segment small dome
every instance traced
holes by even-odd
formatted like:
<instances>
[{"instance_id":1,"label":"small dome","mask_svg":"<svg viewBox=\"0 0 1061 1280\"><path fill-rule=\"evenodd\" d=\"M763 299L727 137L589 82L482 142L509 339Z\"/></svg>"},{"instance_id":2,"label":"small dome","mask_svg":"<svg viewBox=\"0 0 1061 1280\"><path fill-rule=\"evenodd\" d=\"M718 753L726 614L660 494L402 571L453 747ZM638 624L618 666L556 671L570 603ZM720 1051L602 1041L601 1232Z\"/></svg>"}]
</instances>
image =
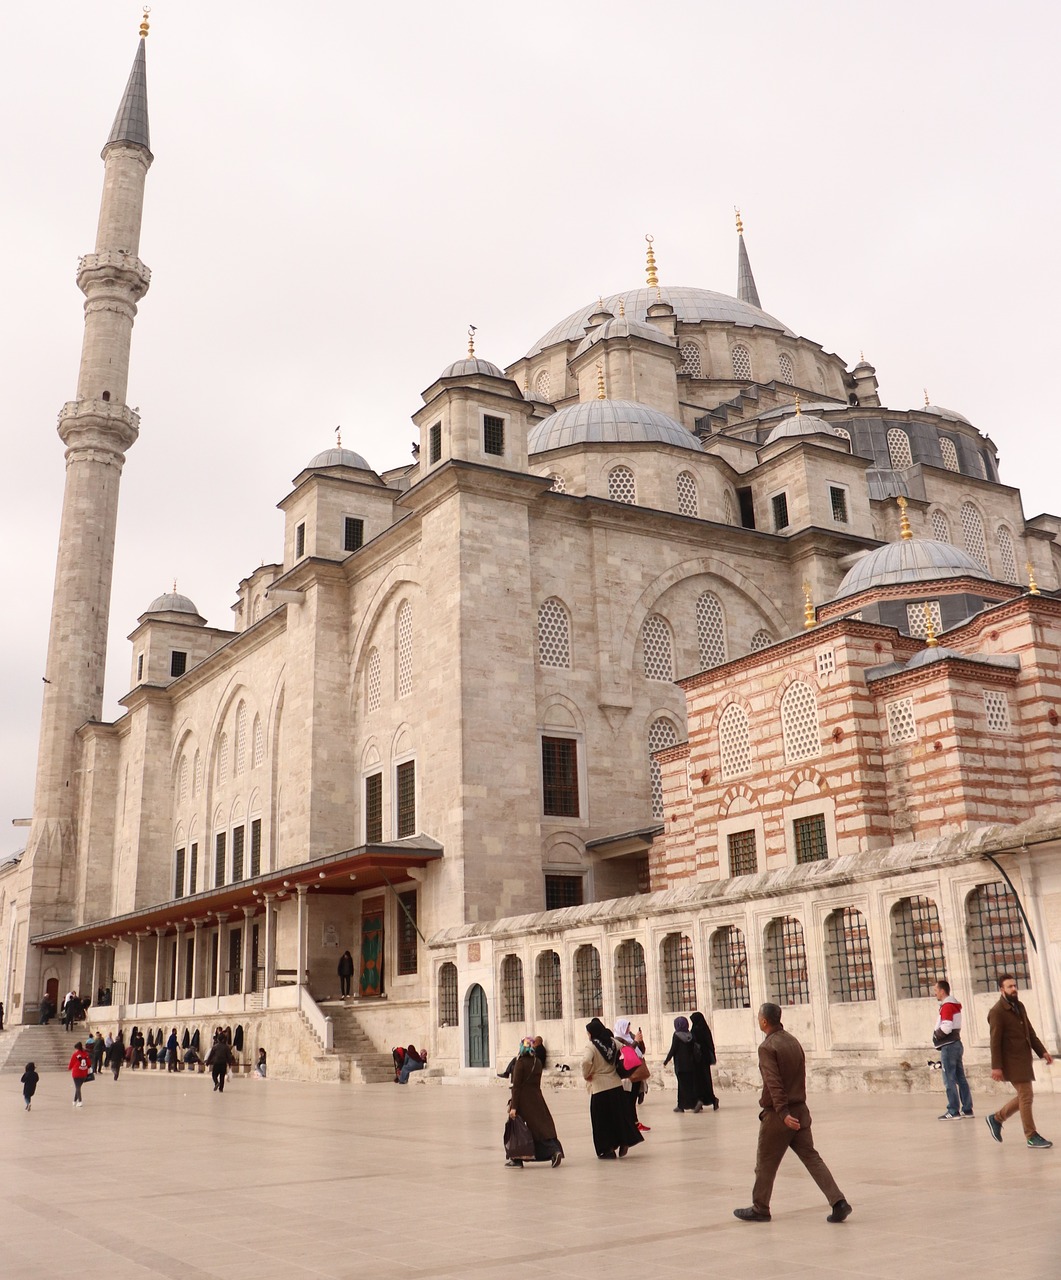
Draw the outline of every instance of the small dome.
<instances>
[{"instance_id":1,"label":"small dome","mask_svg":"<svg viewBox=\"0 0 1061 1280\"><path fill-rule=\"evenodd\" d=\"M799 413L785 419L772 429L764 443L769 444L777 440L785 438L819 435L838 437L838 432L822 419L811 414Z\"/></svg>"},{"instance_id":2,"label":"small dome","mask_svg":"<svg viewBox=\"0 0 1061 1280\"><path fill-rule=\"evenodd\" d=\"M662 344L675 349L674 340L650 324L625 316L618 316L606 320L587 334L576 350L575 357L579 356L599 342L614 338L627 337L635 337Z\"/></svg>"},{"instance_id":3,"label":"small dome","mask_svg":"<svg viewBox=\"0 0 1061 1280\"><path fill-rule=\"evenodd\" d=\"M369 463L360 455L353 451L339 447L333 447L314 456L306 466L309 470L340 466L364 470L371 470Z\"/></svg>"},{"instance_id":4,"label":"small dome","mask_svg":"<svg viewBox=\"0 0 1061 1280\"><path fill-rule=\"evenodd\" d=\"M577 444L621 444L646 442L669 445L701 452L700 442L690 430L664 413L634 402L595 399L568 406L534 426L528 436L528 453L534 454Z\"/></svg>"},{"instance_id":5,"label":"small dome","mask_svg":"<svg viewBox=\"0 0 1061 1280\"><path fill-rule=\"evenodd\" d=\"M923 411L943 418L947 420L958 422L971 426L973 424L965 416L950 409L932 404L928 404L924 406Z\"/></svg>"},{"instance_id":6,"label":"small dome","mask_svg":"<svg viewBox=\"0 0 1061 1280\"><path fill-rule=\"evenodd\" d=\"M169 613L186 615L200 622L204 621L193 601L185 595L174 592L169 592L161 595L152 601L142 616Z\"/></svg>"},{"instance_id":7,"label":"small dome","mask_svg":"<svg viewBox=\"0 0 1061 1280\"><path fill-rule=\"evenodd\" d=\"M913 584L950 578L971 577L990 580L988 572L967 552L950 544L924 539L906 539L885 545L863 557L851 568L842 581L833 598L837 600L877 587L909 583Z\"/></svg>"},{"instance_id":8,"label":"small dome","mask_svg":"<svg viewBox=\"0 0 1061 1280\"><path fill-rule=\"evenodd\" d=\"M440 376L442 378L478 376L487 376L501 378L505 377L503 371L491 362L475 357L463 359L452 363L445 368Z\"/></svg>"}]
</instances>

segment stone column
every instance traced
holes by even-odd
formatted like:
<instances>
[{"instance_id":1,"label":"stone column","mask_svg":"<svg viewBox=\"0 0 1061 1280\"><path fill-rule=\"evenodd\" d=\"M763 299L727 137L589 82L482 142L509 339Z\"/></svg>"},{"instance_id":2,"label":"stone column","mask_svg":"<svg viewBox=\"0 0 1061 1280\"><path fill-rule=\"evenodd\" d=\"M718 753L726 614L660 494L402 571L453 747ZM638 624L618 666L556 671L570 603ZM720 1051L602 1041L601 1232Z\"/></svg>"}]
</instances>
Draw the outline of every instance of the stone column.
<instances>
[{"instance_id":1,"label":"stone column","mask_svg":"<svg viewBox=\"0 0 1061 1280\"><path fill-rule=\"evenodd\" d=\"M201 918L193 920L193 950L192 973L192 997L193 1001L202 994L203 982L203 940L202 929L204 922Z\"/></svg>"},{"instance_id":2,"label":"stone column","mask_svg":"<svg viewBox=\"0 0 1061 1280\"><path fill-rule=\"evenodd\" d=\"M268 998L270 989L275 985L276 960L275 951L275 916L273 904L274 894L265 893L261 895L265 913L264 969L263 998L263 1008L268 1007Z\"/></svg>"},{"instance_id":3,"label":"stone column","mask_svg":"<svg viewBox=\"0 0 1061 1280\"><path fill-rule=\"evenodd\" d=\"M243 907L244 923L243 928L241 992L245 997L252 989L252 974L253 960L251 942L252 919L256 912L256 907Z\"/></svg>"},{"instance_id":4,"label":"stone column","mask_svg":"<svg viewBox=\"0 0 1061 1280\"><path fill-rule=\"evenodd\" d=\"M133 937L131 945L131 956L129 990L127 994L127 1000L130 1005L134 1005L139 1002L140 986L140 940L141 936L138 932Z\"/></svg>"},{"instance_id":5,"label":"stone column","mask_svg":"<svg viewBox=\"0 0 1061 1280\"><path fill-rule=\"evenodd\" d=\"M176 939L173 988L174 994L174 1000L177 1001L183 998L183 994L185 970L183 936L185 928L184 923L177 923L175 927Z\"/></svg>"},{"instance_id":6,"label":"stone column","mask_svg":"<svg viewBox=\"0 0 1061 1280\"><path fill-rule=\"evenodd\" d=\"M216 992L218 1000L224 994L223 983L224 966L225 962L224 947L226 936L225 923L228 918L227 913L220 912L216 915L218 931L218 946L215 978L216 984Z\"/></svg>"},{"instance_id":7,"label":"stone column","mask_svg":"<svg viewBox=\"0 0 1061 1280\"><path fill-rule=\"evenodd\" d=\"M297 982L300 987L306 984L308 961L308 885L299 883L296 888L297 895L298 927L297 931L298 939Z\"/></svg>"},{"instance_id":8,"label":"stone column","mask_svg":"<svg viewBox=\"0 0 1061 1280\"><path fill-rule=\"evenodd\" d=\"M156 927L154 931L156 936L155 972L154 979L154 1000L157 1005L163 998L162 992L163 988L164 967L163 962L163 942L166 932L165 927Z\"/></svg>"}]
</instances>

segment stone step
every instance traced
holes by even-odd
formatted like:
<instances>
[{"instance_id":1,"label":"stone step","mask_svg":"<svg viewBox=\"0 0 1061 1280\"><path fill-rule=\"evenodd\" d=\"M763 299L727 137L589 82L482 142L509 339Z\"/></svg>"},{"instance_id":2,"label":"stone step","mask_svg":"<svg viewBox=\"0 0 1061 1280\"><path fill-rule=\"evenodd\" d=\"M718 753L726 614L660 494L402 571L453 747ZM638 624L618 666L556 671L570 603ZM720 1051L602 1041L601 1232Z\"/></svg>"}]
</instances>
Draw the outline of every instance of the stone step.
<instances>
[{"instance_id":1,"label":"stone step","mask_svg":"<svg viewBox=\"0 0 1061 1280\"><path fill-rule=\"evenodd\" d=\"M0 1034L0 1073L21 1075L27 1062L33 1061L37 1071L66 1070L76 1042L83 1041L87 1033L82 1029L69 1032L65 1031L61 1024L29 1025L13 1027Z\"/></svg>"}]
</instances>

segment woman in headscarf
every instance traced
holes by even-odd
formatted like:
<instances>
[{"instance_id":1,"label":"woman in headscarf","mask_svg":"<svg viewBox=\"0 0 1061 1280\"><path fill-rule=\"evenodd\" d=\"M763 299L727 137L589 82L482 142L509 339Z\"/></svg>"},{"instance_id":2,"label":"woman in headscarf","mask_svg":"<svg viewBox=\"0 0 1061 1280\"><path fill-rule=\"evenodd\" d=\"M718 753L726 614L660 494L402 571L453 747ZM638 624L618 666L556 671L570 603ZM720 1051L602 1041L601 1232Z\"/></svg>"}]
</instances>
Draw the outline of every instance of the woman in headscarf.
<instances>
[{"instance_id":1,"label":"woman in headscarf","mask_svg":"<svg viewBox=\"0 0 1061 1280\"><path fill-rule=\"evenodd\" d=\"M630 1109L616 1067L619 1050L612 1033L597 1017L587 1025L588 1043L581 1061L582 1073L590 1092L590 1114L594 1147L599 1159L612 1159L625 1156L630 1147L644 1140L631 1117Z\"/></svg>"},{"instance_id":2,"label":"woman in headscarf","mask_svg":"<svg viewBox=\"0 0 1061 1280\"><path fill-rule=\"evenodd\" d=\"M714 1091L711 1070L716 1061L716 1057L713 1036L704 1016L700 1011L691 1014L690 1028L694 1041L700 1049L700 1057L695 1066L695 1093L699 1105L693 1110L699 1110L701 1105L710 1105L716 1111L719 1106L719 1101Z\"/></svg>"},{"instance_id":3,"label":"woman in headscarf","mask_svg":"<svg viewBox=\"0 0 1061 1280\"><path fill-rule=\"evenodd\" d=\"M541 1090L542 1067L532 1037L526 1035L521 1041L512 1072L509 1116L514 1118L517 1114L525 1121L534 1139L535 1161L550 1161L553 1168L559 1167L565 1153L557 1137L554 1122ZM510 1159L505 1162L508 1167L522 1167L524 1160Z\"/></svg>"},{"instance_id":4,"label":"woman in headscarf","mask_svg":"<svg viewBox=\"0 0 1061 1280\"><path fill-rule=\"evenodd\" d=\"M665 1066L673 1060L677 1086L677 1105L673 1110L679 1114L687 1110L702 1111L702 1104L696 1096L696 1059L699 1051L689 1029L689 1021L683 1015L674 1019L674 1032L671 1045L663 1065Z\"/></svg>"},{"instance_id":5,"label":"woman in headscarf","mask_svg":"<svg viewBox=\"0 0 1061 1280\"><path fill-rule=\"evenodd\" d=\"M618 1018L613 1026L613 1036L619 1048L619 1053L623 1054L623 1049L632 1049L640 1060L644 1060L645 1052L643 1039L638 1032L636 1036L632 1033L630 1020L626 1018ZM638 1118L637 1107L643 1103L647 1088L643 1081L634 1081L624 1077L622 1085L634 1125L641 1132L651 1131L649 1127L641 1124ZM624 1055L625 1059L631 1055Z\"/></svg>"}]
</instances>

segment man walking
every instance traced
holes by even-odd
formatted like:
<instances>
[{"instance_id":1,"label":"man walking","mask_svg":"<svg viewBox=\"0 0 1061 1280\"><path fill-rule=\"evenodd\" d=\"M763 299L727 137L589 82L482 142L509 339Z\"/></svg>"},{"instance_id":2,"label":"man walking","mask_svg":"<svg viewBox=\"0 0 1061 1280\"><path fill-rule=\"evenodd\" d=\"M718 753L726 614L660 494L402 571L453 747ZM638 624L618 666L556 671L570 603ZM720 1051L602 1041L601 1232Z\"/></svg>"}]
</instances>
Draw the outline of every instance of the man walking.
<instances>
[{"instance_id":1,"label":"man walking","mask_svg":"<svg viewBox=\"0 0 1061 1280\"><path fill-rule=\"evenodd\" d=\"M995 1141L1002 1143L1002 1126L1007 1119L1019 1110L1027 1146L1034 1149L1047 1149L1054 1145L1037 1133L1032 1112L1034 1073L1032 1063L1032 1050L1048 1065L1054 1060L1034 1031L1024 1005L1018 1000L1016 979L1012 975L1004 973L999 979L1000 999L989 1012L992 1078L997 1081L1006 1080L1014 1086L1017 1094L995 1113L987 1117L986 1122Z\"/></svg>"},{"instance_id":2,"label":"man walking","mask_svg":"<svg viewBox=\"0 0 1061 1280\"><path fill-rule=\"evenodd\" d=\"M786 1152L791 1146L832 1206L826 1221L841 1223L853 1212L813 1144L810 1113L806 1103L805 1056L801 1044L781 1026L781 1007L768 1002L759 1009L758 1024L765 1037L758 1050L760 1072L763 1082L753 1201L751 1207L734 1210L734 1216L744 1221L766 1222L771 1220L770 1201L777 1170Z\"/></svg>"},{"instance_id":3,"label":"man walking","mask_svg":"<svg viewBox=\"0 0 1061 1280\"><path fill-rule=\"evenodd\" d=\"M954 1120L962 1117L973 1118L973 1106L969 1084L963 1068L963 1045L961 1040L962 1006L952 995L949 982L942 979L936 983L935 994L940 1006L933 1034L933 1043L940 1051L941 1063L947 1099L947 1110L938 1117L942 1120Z\"/></svg>"}]
</instances>

